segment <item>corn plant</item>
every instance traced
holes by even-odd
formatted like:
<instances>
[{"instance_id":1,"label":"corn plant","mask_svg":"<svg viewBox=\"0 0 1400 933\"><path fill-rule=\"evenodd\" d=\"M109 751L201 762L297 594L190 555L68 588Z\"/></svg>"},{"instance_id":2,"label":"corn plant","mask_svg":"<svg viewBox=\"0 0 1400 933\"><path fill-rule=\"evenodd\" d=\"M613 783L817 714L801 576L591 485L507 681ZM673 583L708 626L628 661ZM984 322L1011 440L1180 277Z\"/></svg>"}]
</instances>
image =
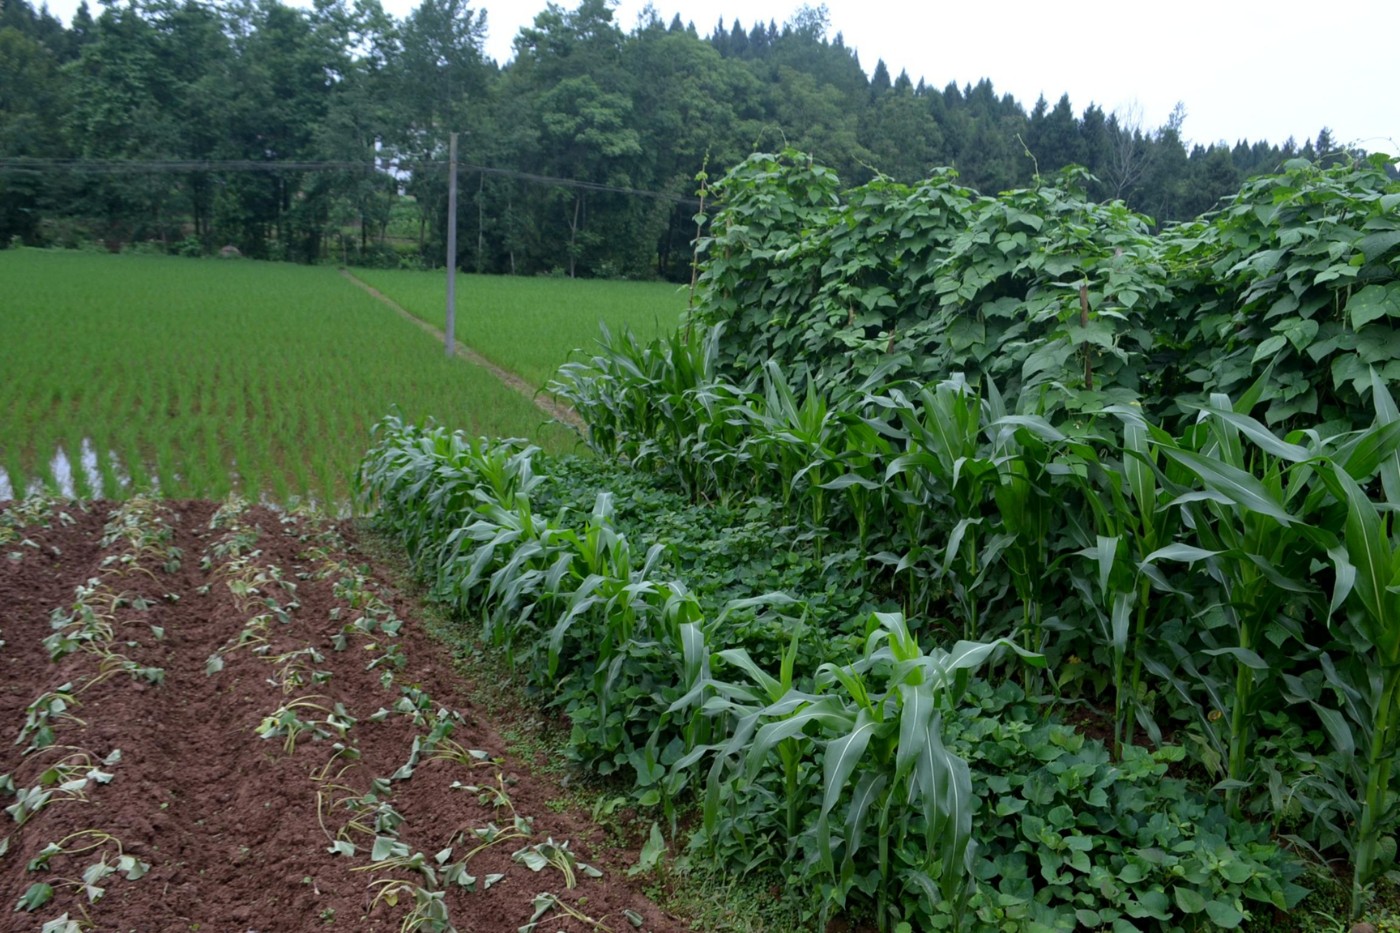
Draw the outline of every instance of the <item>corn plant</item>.
<instances>
[{"instance_id":1,"label":"corn plant","mask_svg":"<svg viewBox=\"0 0 1400 933\"><path fill-rule=\"evenodd\" d=\"M1120 756L1133 739L1134 722L1140 723L1154 742L1161 738L1148 705L1142 671L1150 662L1161 624L1175 607L1170 598L1180 593L1162 569L1168 560L1190 564L1206 556L1206 552L1174 540L1181 521L1158 477L1163 468L1153 440L1155 428L1147 423L1138 409L1112 406L1104 411L1122 422L1121 440L1088 433L1069 447L1071 463L1061 469L1069 478L1063 488L1076 494L1074 505L1060 513L1073 538L1085 545L1075 554L1090 561L1087 575L1077 566L1071 573L1071 584L1098 623L1099 643L1110 659L1110 681L1114 702L1114 754Z\"/></svg>"},{"instance_id":2,"label":"corn plant","mask_svg":"<svg viewBox=\"0 0 1400 933\"><path fill-rule=\"evenodd\" d=\"M1324 665L1329 680L1335 685L1355 730L1338 714L1324 715L1324 721L1343 755L1356 746L1358 733L1363 760L1358 762L1359 815L1354 833L1354 878L1351 911L1354 917L1362 912L1364 888L1375 878L1382 835L1395 821L1396 801L1391 789L1394 759L1400 748L1400 594L1395 593L1395 581L1400 578L1400 546L1396 542L1393 508L1397 500L1387 498L1386 507L1378 507L1344 468L1324 468L1322 479L1346 508L1344 548L1332 551L1338 579L1338 594L1353 609L1347 620L1347 631L1357 656L1373 658L1377 665L1347 683L1334 665Z\"/></svg>"},{"instance_id":3,"label":"corn plant","mask_svg":"<svg viewBox=\"0 0 1400 933\"><path fill-rule=\"evenodd\" d=\"M797 372L795 381L806 386L801 398L777 364L770 361L763 369L761 404L741 409L753 420L745 444L751 449L750 462L765 465L772 473L771 485L779 490L785 505L791 503L794 495L805 505L811 529L818 536L816 553L821 554L821 534L826 524L828 491L824 485L836 472L835 465L844 431L837 407L819 389L810 373Z\"/></svg>"},{"instance_id":4,"label":"corn plant","mask_svg":"<svg viewBox=\"0 0 1400 933\"><path fill-rule=\"evenodd\" d=\"M1233 661L1234 683L1229 702L1227 779L1231 804L1237 809L1240 789L1248 783L1250 768L1249 749L1257 714L1256 686L1272 669L1264 655L1269 646L1302 639L1300 609L1318 605L1322 593L1311 581L1310 564L1326 546L1303 520L1313 471L1309 449L1278 438L1253 419L1233 409L1225 398L1218 396L1180 443L1161 443L1161 453L1194 480L1193 488L1178 489L1177 499L1199 547L1169 555L1201 560L1221 592L1220 612L1232 635L1230 643L1205 650L1206 657Z\"/></svg>"},{"instance_id":5,"label":"corn plant","mask_svg":"<svg viewBox=\"0 0 1400 933\"><path fill-rule=\"evenodd\" d=\"M926 561L939 579L947 580L963 614L963 635L969 639L978 639L987 593L982 585L1010 539L987 523L987 508L1001 479L998 466L982 436L983 402L960 374L933 387L922 387L911 401L900 389L891 389L885 398L873 400L891 413L901 451L886 467L885 481L895 481L895 498L904 514L905 546L910 550L900 560L914 573ZM946 521L926 527L928 513L947 513Z\"/></svg>"},{"instance_id":6,"label":"corn plant","mask_svg":"<svg viewBox=\"0 0 1400 933\"><path fill-rule=\"evenodd\" d=\"M1006 541L1001 557L1020 606L1021 618L1014 634L1026 651L1041 653L1048 647L1048 634L1044 626L1046 604L1052 601L1057 576L1065 557L1062 537L1067 516L1083 507L1068 477L1082 477L1095 460L1092 435L1072 438L1037 414L1008 414L1000 395L992 384L988 385L989 416L993 419L985 428L999 476L991 491L997 522ZM1026 678L1033 677L1033 668L1026 668Z\"/></svg>"},{"instance_id":7,"label":"corn plant","mask_svg":"<svg viewBox=\"0 0 1400 933\"><path fill-rule=\"evenodd\" d=\"M972 792L967 764L947 750L942 739L942 716L954 708L970 674L1003 648L1022 650L1007 639L991 643L958 642L951 650L923 651L900 614L875 614L869 619L863 659L851 665L824 664L817 672L811 692L792 686L791 648L780 680L765 674L743 654L728 655L761 689L718 687L726 699L710 707L718 714L734 718L737 724L731 740L716 749L706 804L706 827L711 845L723 846L725 829L746 824L757 829L772 818L772 791L764 789L764 776L777 756L789 864L805 864L823 883L825 911L843 905L859 879L872 870L880 880L876 891L881 927L917 909L908 905L957 899L966 882L966 858L972 835ZM1030 663L1044 664L1039 656L1022 653ZM791 856L805 849L805 861Z\"/></svg>"},{"instance_id":8,"label":"corn plant","mask_svg":"<svg viewBox=\"0 0 1400 933\"><path fill-rule=\"evenodd\" d=\"M588 424L587 442L597 452L675 472L686 490L694 495L709 487L702 462L690 454L699 434L697 416L705 411L692 394L709 382L714 369L715 348L721 329L714 328L700 340L687 343L680 332L642 346L629 330L616 337L603 325L599 353L586 362L565 363L548 390L570 402Z\"/></svg>"}]
</instances>

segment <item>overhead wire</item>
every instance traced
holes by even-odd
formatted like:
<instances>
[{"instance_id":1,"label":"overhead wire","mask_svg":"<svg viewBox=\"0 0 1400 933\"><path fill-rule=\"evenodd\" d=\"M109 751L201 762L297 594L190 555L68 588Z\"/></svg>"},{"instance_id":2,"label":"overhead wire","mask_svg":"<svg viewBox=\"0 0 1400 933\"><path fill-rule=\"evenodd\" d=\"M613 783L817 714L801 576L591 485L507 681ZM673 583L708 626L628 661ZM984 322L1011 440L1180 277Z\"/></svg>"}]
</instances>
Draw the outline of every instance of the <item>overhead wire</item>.
<instances>
[{"instance_id":1,"label":"overhead wire","mask_svg":"<svg viewBox=\"0 0 1400 933\"><path fill-rule=\"evenodd\" d=\"M41 175L62 172L93 175L161 174L272 172L304 172L327 171L376 173L405 173L430 168L445 169L451 163L440 159L355 161L337 160L142 160L0 157L0 174L20 174ZM458 162L458 173L474 173L566 188L653 198L687 206L700 207L699 199L672 193L566 178L497 167Z\"/></svg>"}]
</instances>

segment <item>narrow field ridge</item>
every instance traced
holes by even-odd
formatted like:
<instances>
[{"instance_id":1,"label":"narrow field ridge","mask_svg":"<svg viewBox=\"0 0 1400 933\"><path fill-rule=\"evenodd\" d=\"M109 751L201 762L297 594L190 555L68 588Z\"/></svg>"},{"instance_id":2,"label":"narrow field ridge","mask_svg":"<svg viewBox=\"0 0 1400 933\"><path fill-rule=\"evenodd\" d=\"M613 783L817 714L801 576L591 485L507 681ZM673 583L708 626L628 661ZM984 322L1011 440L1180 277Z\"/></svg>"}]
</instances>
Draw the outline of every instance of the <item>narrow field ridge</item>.
<instances>
[{"instance_id":1,"label":"narrow field ridge","mask_svg":"<svg viewBox=\"0 0 1400 933\"><path fill-rule=\"evenodd\" d=\"M534 389L521 376L494 363L460 341L455 341L455 355L490 372L505 385L530 400L542 411L557 421L577 429L585 427L583 421L571 407L559 403L550 396ZM441 341L446 339L444 332L419 318L385 294L357 277L347 269L341 269L342 276L394 310L398 314Z\"/></svg>"}]
</instances>

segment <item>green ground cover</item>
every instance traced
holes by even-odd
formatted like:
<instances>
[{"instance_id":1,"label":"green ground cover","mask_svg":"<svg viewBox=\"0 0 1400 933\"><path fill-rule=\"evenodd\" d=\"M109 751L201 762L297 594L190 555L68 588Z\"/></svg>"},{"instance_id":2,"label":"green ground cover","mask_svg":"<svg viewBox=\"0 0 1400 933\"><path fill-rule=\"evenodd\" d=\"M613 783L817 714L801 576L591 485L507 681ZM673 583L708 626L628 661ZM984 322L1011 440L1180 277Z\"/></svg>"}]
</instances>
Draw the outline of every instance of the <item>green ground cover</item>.
<instances>
[{"instance_id":1,"label":"green ground cover","mask_svg":"<svg viewBox=\"0 0 1400 933\"><path fill-rule=\"evenodd\" d=\"M685 290L669 283L510 277L459 274L457 282L456 337L494 362L521 375L533 385L543 386L576 348L592 353L602 323L616 333L628 328L644 341L674 330L687 301ZM380 290L426 322L442 329L445 325L445 282L443 272L356 269L353 274Z\"/></svg>"},{"instance_id":2,"label":"green ground cover","mask_svg":"<svg viewBox=\"0 0 1400 933\"><path fill-rule=\"evenodd\" d=\"M123 494L123 488L156 484L165 496L219 497L233 489L282 501L294 496L347 502L348 476L370 438L369 428L395 405L411 420L431 415L471 434L521 436L554 450L571 449L572 437L523 398L477 367L445 358L429 337L329 269L249 262L222 262L9 249L0 255L0 347L4 347L0 399L0 464L17 494L35 481L54 482L68 467L54 459L60 449L71 464L73 491L82 496Z\"/></svg>"},{"instance_id":3,"label":"green ground cover","mask_svg":"<svg viewBox=\"0 0 1400 933\"><path fill-rule=\"evenodd\" d=\"M943 175L914 190L879 181L843 197L813 160L794 153L777 162L758 156L723 180L697 296L697 340L613 341L550 385L585 420L596 461L559 458L387 419L358 479L462 628L503 649L541 699L568 717L567 757L618 783L685 862L772 880L819 930L832 918L885 931L1395 930L1400 766L1400 356L1400 189L1384 163L1289 164L1200 221L1155 232L1145 218L1085 200L1073 177L977 199Z\"/></svg>"}]
</instances>

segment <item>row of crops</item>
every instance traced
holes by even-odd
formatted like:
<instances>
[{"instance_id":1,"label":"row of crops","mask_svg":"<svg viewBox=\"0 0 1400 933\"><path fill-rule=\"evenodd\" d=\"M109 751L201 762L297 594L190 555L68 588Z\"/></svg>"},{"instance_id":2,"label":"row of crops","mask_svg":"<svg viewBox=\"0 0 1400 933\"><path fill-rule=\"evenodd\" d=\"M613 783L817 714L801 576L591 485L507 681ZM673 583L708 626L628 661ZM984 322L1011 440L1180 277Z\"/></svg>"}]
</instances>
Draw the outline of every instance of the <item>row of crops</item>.
<instances>
[{"instance_id":1,"label":"row of crops","mask_svg":"<svg viewBox=\"0 0 1400 933\"><path fill-rule=\"evenodd\" d=\"M1400 416L1389 388L1391 317L1400 313L1400 190L1380 161L1322 169L1298 164L1251 184L1216 216L1157 235L1119 206L1090 205L1062 183L980 199L943 175L914 190L881 182L842 196L826 171L792 154L754 159L725 179L690 331L647 344L619 334L592 361L565 367L554 387L583 414L602 463L588 464L391 419L361 467L362 488L444 599L472 618L573 721L571 750L584 764L634 780L639 797L669 813L693 799L704 817L690 845L731 867L779 872L815 914L870 913L883 928L1176 930L1295 924L1309 887L1327 886L1320 864L1349 864L1349 915L1365 915L1396 866L1397 797L1392 790L1400 713L1400 551L1392 528L1400 491Z\"/></svg>"},{"instance_id":2,"label":"row of crops","mask_svg":"<svg viewBox=\"0 0 1400 933\"><path fill-rule=\"evenodd\" d=\"M456 336L488 359L524 379L532 387L543 386L575 348L592 347L601 320L618 330L625 328L648 338L674 330L687 298L672 284L663 282L458 274L456 285L457 304ZM414 315L443 331L446 327L443 275L402 270L356 269L356 276L388 295Z\"/></svg>"},{"instance_id":3,"label":"row of crops","mask_svg":"<svg viewBox=\"0 0 1400 933\"><path fill-rule=\"evenodd\" d=\"M348 502L348 481L375 420L395 405L414 418L428 414L475 432L528 437L564 450L573 440L562 428L540 428L547 417L484 371L446 359L439 346L328 268L16 249L0 251L0 342L4 357L0 397L0 498L44 487L76 496L121 498L157 488L165 496L222 498L232 490L278 502L311 498L331 511Z\"/></svg>"}]
</instances>

